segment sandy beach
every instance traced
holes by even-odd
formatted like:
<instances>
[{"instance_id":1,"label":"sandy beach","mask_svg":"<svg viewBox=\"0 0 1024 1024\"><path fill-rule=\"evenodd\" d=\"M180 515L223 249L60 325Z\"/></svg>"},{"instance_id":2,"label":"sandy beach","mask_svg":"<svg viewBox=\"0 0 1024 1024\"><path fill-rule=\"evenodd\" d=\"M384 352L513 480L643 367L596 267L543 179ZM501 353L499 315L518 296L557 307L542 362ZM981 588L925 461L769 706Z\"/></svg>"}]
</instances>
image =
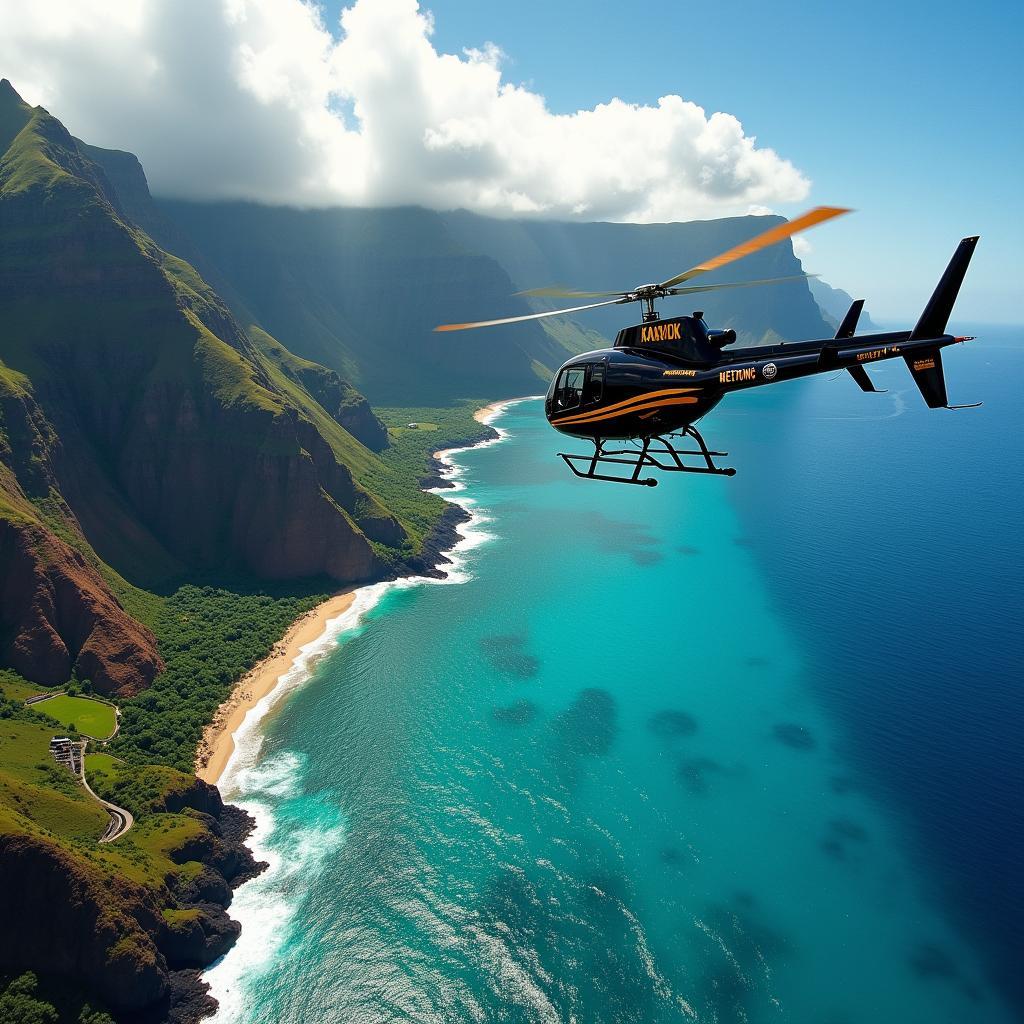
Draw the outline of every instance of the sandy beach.
<instances>
[{"instance_id":1,"label":"sandy beach","mask_svg":"<svg viewBox=\"0 0 1024 1024\"><path fill-rule=\"evenodd\" d=\"M206 728L198 749L195 764L196 775L207 782L217 784L235 749L234 735L250 710L275 689L281 679L292 667L305 645L314 641L325 632L328 622L347 611L355 599L357 590L353 589L333 596L295 621L268 657L259 663L237 683L231 695L219 708L213 720ZM507 399L492 403L475 411L474 418L481 423L488 423L509 405L523 399Z\"/></svg>"},{"instance_id":2,"label":"sandy beach","mask_svg":"<svg viewBox=\"0 0 1024 1024\"><path fill-rule=\"evenodd\" d=\"M287 632L268 657L259 663L237 683L230 697L220 706L214 719L207 727L197 753L195 768L198 777L209 783L217 783L234 749L234 734L252 708L276 687L281 676L287 673L301 652L301 648L315 640L324 633L328 621L344 613L355 600L355 590L350 590L331 597L292 623Z\"/></svg>"},{"instance_id":3,"label":"sandy beach","mask_svg":"<svg viewBox=\"0 0 1024 1024\"><path fill-rule=\"evenodd\" d=\"M475 411L473 415L477 421L486 424L503 410L508 405L513 402L522 400L520 399L507 399L492 403Z\"/></svg>"}]
</instances>

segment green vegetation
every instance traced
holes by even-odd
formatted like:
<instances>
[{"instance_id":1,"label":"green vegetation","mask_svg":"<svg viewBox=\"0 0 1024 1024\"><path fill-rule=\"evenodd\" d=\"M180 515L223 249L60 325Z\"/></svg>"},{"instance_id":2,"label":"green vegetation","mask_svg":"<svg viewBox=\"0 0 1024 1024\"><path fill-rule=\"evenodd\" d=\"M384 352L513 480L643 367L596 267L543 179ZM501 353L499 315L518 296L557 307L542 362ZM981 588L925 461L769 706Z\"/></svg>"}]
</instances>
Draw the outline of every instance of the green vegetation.
<instances>
[{"instance_id":1,"label":"green vegetation","mask_svg":"<svg viewBox=\"0 0 1024 1024\"><path fill-rule=\"evenodd\" d=\"M87 697L58 695L41 702L36 707L41 712L83 735L102 740L108 738L114 732L116 725L115 709L112 705Z\"/></svg>"},{"instance_id":2,"label":"green vegetation","mask_svg":"<svg viewBox=\"0 0 1024 1024\"><path fill-rule=\"evenodd\" d=\"M0 717L22 717L19 713L26 699L47 692L46 688L29 682L10 669L0 669L0 709L5 706L5 698L8 705L12 705L10 713L6 716L0 711Z\"/></svg>"},{"instance_id":3,"label":"green vegetation","mask_svg":"<svg viewBox=\"0 0 1024 1024\"><path fill-rule=\"evenodd\" d=\"M19 975L8 974L0 975L0 1019L8 1024L114 1024L113 1018L95 1005L77 989L61 979L47 978L43 986L35 973L27 972Z\"/></svg>"},{"instance_id":4,"label":"green vegetation","mask_svg":"<svg viewBox=\"0 0 1024 1024\"><path fill-rule=\"evenodd\" d=\"M184 586L166 599L153 625L167 668L149 689L121 704L121 730L111 745L111 751L133 764L165 764L186 772L191 770L198 742L220 703L227 698L236 680L270 652L293 620L325 598L330 586L315 585L289 593L237 592L212 587Z\"/></svg>"},{"instance_id":5,"label":"green vegetation","mask_svg":"<svg viewBox=\"0 0 1024 1024\"><path fill-rule=\"evenodd\" d=\"M128 810L137 818L164 811L173 797L183 795L194 782L194 776L163 765L133 765L105 753L87 753L85 767L89 784L99 796Z\"/></svg>"},{"instance_id":6,"label":"green vegetation","mask_svg":"<svg viewBox=\"0 0 1024 1024\"><path fill-rule=\"evenodd\" d=\"M91 785L93 779L97 773L104 773L116 771L117 767L125 763L120 759L108 753L97 751L89 751L86 756L85 763L86 773ZM93 790L97 788L93 785Z\"/></svg>"},{"instance_id":7,"label":"green vegetation","mask_svg":"<svg viewBox=\"0 0 1024 1024\"><path fill-rule=\"evenodd\" d=\"M437 495L424 493L417 484L428 472L431 457L436 451L461 444L475 443L490 436L490 429L474 419L473 413L486 403L482 400L467 400L447 408L379 408L375 410L388 428L390 445L380 457L390 473L389 479L372 478L372 484L391 508L395 509L421 533L426 534L442 513L447 503ZM403 492L390 487L390 478L416 482L418 498L415 503L407 503ZM406 424L416 422L418 428L410 429Z\"/></svg>"},{"instance_id":8,"label":"green vegetation","mask_svg":"<svg viewBox=\"0 0 1024 1024\"><path fill-rule=\"evenodd\" d=\"M51 725L9 719L0 721L0 811L6 810L36 827L74 842L93 844L102 833L107 821L106 812L90 798L78 781L67 769L56 764L49 755L49 742L55 731Z\"/></svg>"}]
</instances>

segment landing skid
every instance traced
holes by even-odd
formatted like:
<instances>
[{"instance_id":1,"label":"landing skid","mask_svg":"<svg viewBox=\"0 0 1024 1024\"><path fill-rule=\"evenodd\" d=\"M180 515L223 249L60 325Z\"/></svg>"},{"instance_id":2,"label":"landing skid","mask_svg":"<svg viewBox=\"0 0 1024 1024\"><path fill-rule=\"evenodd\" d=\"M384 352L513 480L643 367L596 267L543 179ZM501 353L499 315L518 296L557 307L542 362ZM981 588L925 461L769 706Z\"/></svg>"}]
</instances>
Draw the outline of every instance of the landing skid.
<instances>
[{"instance_id":1,"label":"landing skid","mask_svg":"<svg viewBox=\"0 0 1024 1024\"><path fill-rule=\"evenodd\" d=\"M678 434L644 438L639 449L607 449L607 440L595 439L595 451L593 455L558 453L573 473L580 478L656 487L658 480L652 477L640 479L642 468L647 467L663 472L677 472L733 476L737 470L733 468L721 468L715 465L713 458L727 456L727 452L709 451L700 433L691 424ZM700 450L681 450L674 445L672 438L692 436ZM607 466L623 466L632 471L627 475L609 475L596 471ZM684 458L703 459L703 465L691 465L684 462Z\"/></svg>"}]
</instances>

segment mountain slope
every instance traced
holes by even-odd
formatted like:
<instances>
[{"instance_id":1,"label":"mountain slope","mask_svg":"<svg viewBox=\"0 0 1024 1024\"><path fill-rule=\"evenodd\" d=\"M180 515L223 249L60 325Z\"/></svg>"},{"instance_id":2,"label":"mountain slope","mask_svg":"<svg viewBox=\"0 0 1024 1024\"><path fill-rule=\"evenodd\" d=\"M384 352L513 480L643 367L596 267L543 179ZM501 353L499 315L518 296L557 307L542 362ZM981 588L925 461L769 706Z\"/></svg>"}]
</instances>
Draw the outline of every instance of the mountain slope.
<instances>
[{"instance_id":1,"label":"mountain slope","mask_svg":"<svg viewBox=\"0 0 1024 1024\"><path fill-rule=\"evenodd\" d=\"M561 284L580 290L625 290L645 282L663 280L760 233L784 219L760 216L664 224L572 223L525 220L498 220L460 211L442 215L448 230L465 245L473 245L503 265L518 290ZM714 327L736 328L741 344L756 344L777 337L792 340L822 336L823 321L805 280L772 286L702 294L666 300L662 308L678 313L701 309ZM707 284L798 275L803 270L788 241L753 254L708 276ZM613 306L580 314L580 323L611 340L619 329L639 320L639 308ZM574 304L572 300L532 300L536 310Z\"/></svg>"},{"instance_id":2,"label":"mountain slope","mask_svg":"<svg viewBox=\"0 0 1024 1024\"><path fill-rule=\"evenodd\" d=\"M259 324L299 355L330 366L380 404L444 402L471 395L508 395L536 391L567 355L604 344L639 315L635 308L611 307L568 319L440 336L432 332L437 323L514 315L552 306L514 295L519 290L558 282L584 289L625 289L643 281L661 279L758 233L777 220L763 217L661 225L585 224L490 219L460 211L445 214L416 208L305 211L243 203L199 203L148 199L136 173L131 188L138 214L165 246L187 253L218 286L243 322ZM830 333L805 281L676 300L671 309L703 308L714 325L736 328L743 343L824 336ZM714 275L720 281L800 274L801 267L788 242L759 253ZM130 162L113 158L105 163L113 174L128 173Z\"/></svg>"},{"instance_id":3,"label":"mountain slope","mask_svg":"<svg viewBox=\"0 0 1024 1024\"><path fill-rule=\"evenodd\" d=\"M284 578L328 577L341 582L366 579L422 543L422 531L407 529L361 481L372 479L417 494L415 481L399 482L373 451L387 445L387 434L360 394L332 371L295 357L267 334L245 335L224 303L188 263L161 250L129 217L117 188L56 119L41 108L29 108L5 80L0 91L0 293L0 513L5 581L0 608L0 655L40 681L52 682L75 666L85 671L93 633L122 637L137 658L111 644L104 667L89 663L88 672L112 690L129 685L113 666L130 664L141 686L161 667L150 638L131 628L109 584L112 579L153 588L195 573Z\"/></svg>"},{"instance_id":4,"label":"mountain slope","mask_svg":"<svg viewBox=\"0 0 1024 1024\"><path fill-rule=\"evenodd\" d=\"M854 300L850 294L843 290L834 287L819 279L812 279L808 282L812 294L822 312L824 318L834 329L838 327ZM858 332L867 333L880 330L865 310L861 314L858 325Z\"/></svg>"},{"instance_id":5,"label":"mountain slope","mask_svg":"<svg viewBox=\"0 0 1024 1024\"><path fill-rule=\"evenodd\" d=\"M511 315L529 311L499 263L453 239L438 213L416 208L373 210L341 209L305 211L240 203L204 204L158 201L159 211L201 256L203 269L227 283L239 317L247 315L297 354L332 367L378 404L431 404L474 395L509 394L538 389L539 377L557 367L570 351L536 324L524 324L514 334L438 335L431 332L435 324L482 315ZM173 234L160 239L170 245Z\"/></svg>"}]
</instances>

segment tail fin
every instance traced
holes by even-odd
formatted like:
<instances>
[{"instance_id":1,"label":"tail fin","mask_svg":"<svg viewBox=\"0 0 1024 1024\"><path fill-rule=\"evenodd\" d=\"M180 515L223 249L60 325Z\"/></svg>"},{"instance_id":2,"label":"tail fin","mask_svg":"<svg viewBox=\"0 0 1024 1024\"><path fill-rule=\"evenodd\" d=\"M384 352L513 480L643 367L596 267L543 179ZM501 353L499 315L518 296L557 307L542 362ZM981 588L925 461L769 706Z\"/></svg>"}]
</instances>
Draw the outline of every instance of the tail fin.
<instances>
[{"instance_id":1,"label":"tail fin","mask_svg":"<svg viewBox=\"0 0 1024 1024\"><path fill-rule=\"evenodd\" d=\"M977 243L980 236L971 236L961 241L911 334L909 340L913 341L941 337L945 332L949 317ZM939 373L941 378L941 363L939 363Z\"/></svg>"},{"instance_id":2,"label":"tail fin","mask_svg":"<svg viewBox=\"0 0 1024 1024\"><path fill-rule=\"evenodd\" d=\"M978 235L962 239L937 286L909 337L909 341L940 339L944 336L951 312L978 241ZM920 392L929 408L964 408L973 406L949 406L944 378L940 344L904 353L904 359Z\"/></svg>"},{"instance_id":3,"label":"tail fin","mask_svg":"<svg viewBox=\"0 0 1024 1024\"><path fill-rule=\"evenodd\" d=\"M857 299L852 303L836 333L835 338L840 339L852 338L854 336L857 326L864 304L865 299Z\"/></svg>"}]
</instances>

